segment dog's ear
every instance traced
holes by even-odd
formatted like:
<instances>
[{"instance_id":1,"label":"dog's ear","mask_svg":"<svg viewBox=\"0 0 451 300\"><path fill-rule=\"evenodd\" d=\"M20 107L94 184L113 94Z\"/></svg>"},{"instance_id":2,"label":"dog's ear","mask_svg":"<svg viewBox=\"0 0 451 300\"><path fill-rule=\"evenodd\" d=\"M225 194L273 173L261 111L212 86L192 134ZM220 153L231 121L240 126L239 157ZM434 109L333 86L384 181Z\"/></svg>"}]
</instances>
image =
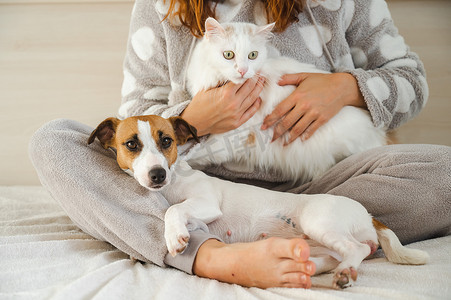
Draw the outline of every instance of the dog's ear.
<instances>
[{"instance_id":1,"label":"dog's ear","mask_svg":"<svg viewBox=\"0 0 451 300\"><path fill-rule=\"evenodd\" d=\"M180 117L172 117L168 119L171 123L173 127L176 136L177 142L178 145L182 145L185 144L190 137L194 138L198 143L200 141L197 135L197 131L195 127L192 126L182 118Z\"/></svg>"},{"instance_id":2,"label":"dog's ear","mask_svg":"<svg viewBox=\"0 0 451 300\"><path fill-rule=\"evenodd\" d=\"M104 148L106 149L112 145L112 141L113 141L117 126L119 124L120 120L116 118L112 117L113 118L108 118L101 122L98 126L91 134L88 140L88 144L89 144L93 143L96 137L98 138Z\"/></svg>"}]
</instances>

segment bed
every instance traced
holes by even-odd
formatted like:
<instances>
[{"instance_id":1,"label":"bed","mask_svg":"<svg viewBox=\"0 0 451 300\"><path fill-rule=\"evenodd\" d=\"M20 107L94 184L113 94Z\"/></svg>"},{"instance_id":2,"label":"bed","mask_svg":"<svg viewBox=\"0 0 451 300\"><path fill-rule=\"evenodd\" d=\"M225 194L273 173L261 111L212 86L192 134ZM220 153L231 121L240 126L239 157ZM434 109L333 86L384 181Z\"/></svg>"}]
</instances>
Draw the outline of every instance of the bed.
<instances>
[{"instance_id":1,"label":"bed","mask_svg":"<svg viewBox=\"0 0 451 300\"><path fill-rule=\"evenodd\" d=\"M276 288L269 289L247 288L193 276L171 268L162 268L152 264L133 262L129 257L106 242L99 241L84 233L74 225L66 214L41 186L12 186L0 188L0 299L254 299L447 299L451 299L451 236L419 242L409 246L427 251L431 257L430 263L423 266L413 266L395 265L388 262L379 250L376 254L376 258L364 261L359 270L359 278L354 286L345 290L333 290L314 286L311 290ZM313 283L320 284L322 277L313 278Z\"/></svg>"}]
</instances>

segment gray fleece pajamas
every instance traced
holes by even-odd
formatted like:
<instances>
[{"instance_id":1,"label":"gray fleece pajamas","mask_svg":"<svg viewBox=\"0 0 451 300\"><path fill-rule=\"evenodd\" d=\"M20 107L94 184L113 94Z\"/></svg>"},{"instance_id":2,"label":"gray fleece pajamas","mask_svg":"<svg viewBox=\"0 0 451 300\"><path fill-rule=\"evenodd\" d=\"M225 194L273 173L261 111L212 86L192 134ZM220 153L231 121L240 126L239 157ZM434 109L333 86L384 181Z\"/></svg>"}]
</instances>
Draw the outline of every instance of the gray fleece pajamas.
<instances>
[{"instance_id":1,"label":"gray fleece pajamas","mask_svg":"<svg viewBox=\"0 0 451 300\"><path fill-rule=\"evenodd\" d=\"M110 242L119 249L141 260L163 266L167 264L190 273L199 246L207 239L216 237L201 231L193 232L187 250L174 258L168 255L163 235L164 228L163 217L168 204L161 195L148 191L118 167L113 151L103 149L98 142L88 146L87 141L93 128L70 120L55 120L45 125L35 133L30 143L30 155L43 185L79 227L96 238ZM397 127L417 114L426 103L428 92L423 65L417 56L411 52L397 32L384 1L325 0L311 3L296 23L282 33L274 35L273 43L282 53L325 70L349 72L356 77L375 125L389 129ZM321 178L286 191L297 193L328 193L350 197L362 203L370 213L393 229L404 243L450 234L451 228L451 147L424 145L393 145L375 149L351 156L337 164ZM195 41L186 28L162 20L168 8L161 1L137 0L133 12L128 46L124 66L123 100L118 113L121 118L143 114L155 114L167 117L180 114L193 98L185 89L185 66ZM261 24L266 23L259 0L232 1L217 4L218 21L243 21ZM209 174L231 180L272 188L280 188L280 184L268 173L236 174L220 167L205 169Z\"/></svg>"}]
</instances>

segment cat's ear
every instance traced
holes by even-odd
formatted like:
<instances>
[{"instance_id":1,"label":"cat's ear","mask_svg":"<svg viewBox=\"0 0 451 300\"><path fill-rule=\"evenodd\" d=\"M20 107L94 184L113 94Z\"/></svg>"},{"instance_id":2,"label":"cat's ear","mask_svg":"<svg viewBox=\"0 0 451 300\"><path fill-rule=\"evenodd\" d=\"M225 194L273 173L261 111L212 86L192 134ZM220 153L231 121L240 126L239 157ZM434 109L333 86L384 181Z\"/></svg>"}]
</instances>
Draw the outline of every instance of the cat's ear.
<instances>
[{"instance_id":1,"label":"cat's ear","mask_svg":"<svg viewBox=\"0 0 451 300\"><path fill-rule=\"evenodd\" d=\"M260 26L257 31L258 36L259 35L262 35L267 39L271 38L273 36L272 31L275 25L275 22L272 23L264 26Z\"/></svg>"},{"instance_id":2,"label":"cat's ear","mask_svg":"<svg viewBox=\"0 0 451 300\"><path fill-rule=\"evenodd\" d=\"M220 24L220 23L213 18L212 17L208 17L205 23L205 36L207 40L216 37L221 36L225 34L225 30L224 29Z\"/></svg>"}]
</instances>

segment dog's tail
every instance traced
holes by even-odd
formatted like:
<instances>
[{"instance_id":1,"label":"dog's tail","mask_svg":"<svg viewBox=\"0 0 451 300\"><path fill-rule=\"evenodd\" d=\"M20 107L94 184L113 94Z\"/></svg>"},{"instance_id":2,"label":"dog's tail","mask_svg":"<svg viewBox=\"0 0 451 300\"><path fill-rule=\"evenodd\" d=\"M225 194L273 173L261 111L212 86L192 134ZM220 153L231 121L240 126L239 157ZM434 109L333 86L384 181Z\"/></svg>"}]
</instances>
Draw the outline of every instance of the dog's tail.
<instances>
[{"instance_id":1,"label":"dog's tail","mask_svg":"<svg viewBox=\"0 0 451 300\"><path fill-rule=\"evenodd\" d=\"M379 242L388 260L391 262L399 264L419 265L426 264L429 260L429 255L425 251L414 249L408 248L402 245L397 237L393 231L380 222L373 218L373 224L376 230Z\"/></svg>"}]
</instances>

